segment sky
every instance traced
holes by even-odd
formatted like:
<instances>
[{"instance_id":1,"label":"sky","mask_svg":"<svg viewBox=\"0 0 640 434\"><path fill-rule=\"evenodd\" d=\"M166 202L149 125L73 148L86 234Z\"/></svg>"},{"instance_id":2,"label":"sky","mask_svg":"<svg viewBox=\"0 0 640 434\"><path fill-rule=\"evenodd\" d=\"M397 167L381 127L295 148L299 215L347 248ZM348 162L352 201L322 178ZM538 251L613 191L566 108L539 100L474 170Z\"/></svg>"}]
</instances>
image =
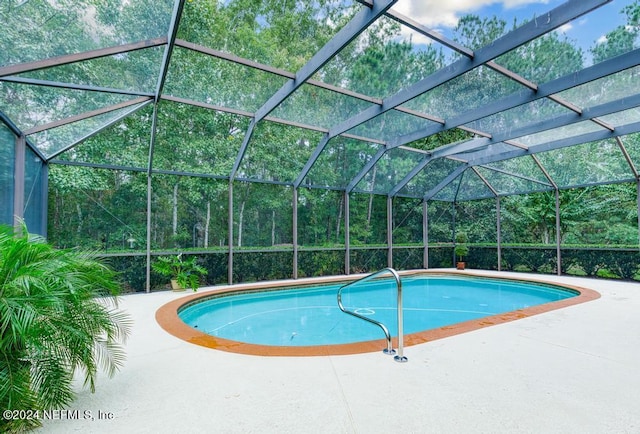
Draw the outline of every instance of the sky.
<instances>
[{"instance_id":1,"label":"sky","mask_svg":"<svg viewBox=\"0 0 640 434\"><path fill-rule=\"evenodd\" d=\"M484 17L490 17L495 15L506 20L509 28L515 17L520 22L539 16L562 4L565 0L399 0L393 9L412 18L430 28L438 31L446 36L451 37L451 31L456 25L460 17L466 14L474 14ZM575 41L586 51L599 39L609 32L625 22L625 15L620 12L624 6L633 3L633 0L613 0L613 1L567 24L559 30Z\"/></svg>"}]
</instances>

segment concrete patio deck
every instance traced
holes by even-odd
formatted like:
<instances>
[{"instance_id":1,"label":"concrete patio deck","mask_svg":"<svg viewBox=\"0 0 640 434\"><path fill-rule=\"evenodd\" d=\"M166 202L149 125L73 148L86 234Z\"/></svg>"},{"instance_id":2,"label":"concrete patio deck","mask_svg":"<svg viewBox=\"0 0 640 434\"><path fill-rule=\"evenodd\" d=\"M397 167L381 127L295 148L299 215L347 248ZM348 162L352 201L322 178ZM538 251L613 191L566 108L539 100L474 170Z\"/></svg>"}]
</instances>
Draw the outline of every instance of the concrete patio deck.
<instances>
[{"instance_id":1,"label":"concrete patio deck","mask_svg":"<svg viewBox=\"0 0 640 434\"><path fill-rule=\"evenodd\" d=\"M263 357L222 352L184 342L163 331L153 318L158 307L185 294L166 292L122 296L120 305L134 317L134 328L126 348L128 356L124 368L111 379L101 375L95 395L81 389L68 414L74 419L46 420L40 433L381 433L396 431L406 433L617 433L640 433L640 283L485 271L484 275L526 277L595 289L603 296L597 300L427 343L405 348L409 363L397 363L380 352L339 356L297 357Z\"/></svg>"}]
</instances>

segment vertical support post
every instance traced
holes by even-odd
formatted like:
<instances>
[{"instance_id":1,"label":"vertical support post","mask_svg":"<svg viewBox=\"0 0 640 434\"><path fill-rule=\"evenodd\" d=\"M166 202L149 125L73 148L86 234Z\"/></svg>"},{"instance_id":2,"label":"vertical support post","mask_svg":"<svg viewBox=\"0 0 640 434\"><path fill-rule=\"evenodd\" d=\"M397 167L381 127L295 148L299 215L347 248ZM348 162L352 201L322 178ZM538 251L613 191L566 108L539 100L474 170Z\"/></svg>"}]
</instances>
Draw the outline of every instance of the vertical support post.
<instances>
[{"instance_id":1,"label":"vertical support post","mask_svg":"<svg viewBox=\"0 0 640 434\"><path fill-rule=\"evenodd\" d=\"M158 98L156 97L154 101L153 110L151 132L148 160L147 173L147 208L146 231L146 282L145 287L147 294L150 290L151 252L151 225L152 203L152 173L155 144L156 131L158 107Z\"/></svg>"},{"instance_id":2,"label":"vertical support post","mask_svg":"<svg viewBox=\"0 0 640 434\"><path fill-rule=\"evenodd\" d=\"M145 289L146 293L150 293L150 283L151 261L151 226L152 204L152 173L148 171L147 176L147 196L146 241L146 280Z\"/></svg>"},{"instance_id":3,"label":"vertical support post","mask_svg":"<svg viewBox=\"0 0 640 434\"><path fill-rule=\"evenodd\" d=\"M393 222L392 201L392 197L388 195L387 200L387 260L387 266L391 268L393 267Z\"/></svg>"},{"instance_id":4,"label":"vertical support post","mask_svg":"<svg viewBox=\"0 0 640 434\"><path fill-rule=\"evenodd\" d=\"M557 261L557 275L562 275L561 259L562 261L561 254L561 247L560 224L560 220L559 189L555 188L555 200L556 222L556 239Z\"/></svg>"},{"instance_id":5,"label":"vertical support post","mask_svg":"<svg viewBox=\"0 0 640 434\"><path fill-rule=\"evenodd\" d=\"M498 271L501 271L501 208L500 197L496 195L496 219L497 241L497 265Z\"/></svg>"},{"instance_id":6,"label":"vertical support post","mask_svg":"<svg viewBox=\"0 0 640 434\"><path fill-rule=\"evenodd\" d=\"M429 252L428 241L429 243L428 236L428 207L427 200L423 200L423 267L428 270L429 266Z\"/></svg>"},{"instance_id":7,"label":"vertical support post","mask_svg":"<svg viewBox=\"0 0 640 434\"><path fill-rule=\"evenodd\" d=\"M350 197L349 193L345 189L344 194L344 214L345 218L344 222L345 230L345 274L348 275L350 274L350 201L349 203Z\"/></svg>"},{"instance_id":8,"label":"vertical support post","mask_svg":"<svg viewBox=\"0 0 640 434\"><path fill-rule=\"evenodd\" d=\"M13 224L17 231L19 227L20 223L24 217L25 176L26 154L26 140L24 134L16 137L15 143L14 176L14 183L13 188L14 192L13 215Z\"/></svg>"},{"instance_id":9,"label":"vertical support post","mask_svg":"<svg viewBox=\"0 0 640 434\"><path fill-rule=\"evenodd\" d=\"M292 209L292 232L293 254L293 279L298 279L298 188L294 186L293 190Z\"/></svg>"},{"instance_id":10,"label":"vertical support post","mask_svg":"<svg viewBox=\"0 0 640 434\"><path fill-rule=\"evenodd\" d=\"M231 179L229 180L228 201L228 283L230 286L233 282L233 180Z\"/></svg>"}]
</instances>

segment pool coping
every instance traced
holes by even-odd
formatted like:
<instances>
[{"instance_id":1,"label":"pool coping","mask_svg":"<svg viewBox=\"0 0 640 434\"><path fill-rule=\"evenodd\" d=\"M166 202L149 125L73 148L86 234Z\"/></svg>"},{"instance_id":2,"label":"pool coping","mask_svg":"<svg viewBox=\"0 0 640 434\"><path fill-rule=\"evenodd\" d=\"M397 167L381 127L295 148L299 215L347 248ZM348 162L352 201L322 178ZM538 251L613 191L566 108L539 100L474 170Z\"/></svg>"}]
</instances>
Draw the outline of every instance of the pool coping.
<instances>
[{"instance_id":1,"label":"pool coping","mask_svg":"<svg viewBox=\"0 0 640 434\"><path fill-rule=\"evenodd\" d=\"M386 339L346 344L292 347L288 346L273 346L245 343L208 335L189 326L179 318L178 313L182 307L198 299L238 292L301 286L356 280L366 275L340 275L309 279L261 282L231 285L204 291L181 297L163 305L156 312L155 317L158 324L168 333L182 340L200 346L233 353L260 356L290 356L294 357L311 356L345 355L377 352L381 352L386 346ZM601 295L597 291L582 287L536 279L527 278L492 276L465 271L454 271L407 270L398 273L402 276L420 274L459 276L463 275L477 277L537 283L556 286L578 292L577 296L527 308L458 323L420 332L404 335L404 346L408 347L528 317L598 299ZM397 338L392 338L394 348L397 348Z\"/></svg>"}]
</instances>

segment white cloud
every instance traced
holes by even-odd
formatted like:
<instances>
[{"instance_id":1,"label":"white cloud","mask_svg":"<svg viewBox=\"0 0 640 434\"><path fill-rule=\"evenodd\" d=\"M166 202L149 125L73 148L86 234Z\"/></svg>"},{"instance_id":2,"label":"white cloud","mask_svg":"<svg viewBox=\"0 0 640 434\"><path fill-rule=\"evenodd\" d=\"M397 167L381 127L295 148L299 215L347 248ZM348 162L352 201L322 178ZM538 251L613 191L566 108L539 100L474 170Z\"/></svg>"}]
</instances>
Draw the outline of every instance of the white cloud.
<instances>
[{"instance_id":1,"label":"white cloud","mask_svg":"<svg viewBox=\"0 0 640 434\"><path fill-rule=\"evenodd\" d=\"M549 3L549 0L503 0L503 4L506 9L514 8L534 3L547 4Z\"/></svg>"},{"instance_id":2,"label":"white cloud","mask_svg":"<svg viewBox=\"0 0 640 434\"><path fill-rule=\"evenodd\" d=\"M506 9L516 8L522 6L536 3L543 4L547 4L550 0L425 0L419 1L401 0L392 8L395 10L417 21L430 28L445 27L451 28L456 26L461 15L469 13L473 13L484 7L496 4L501 4Z\"/></svg>"},{"instance_id":3,"label":"white cloud","mask_svg":"<svg viewBox=\"0 0 640 434\"><path fill-rule=\"evenodd\" d=\"M420 33L418 33L410 30L402 33L402 38L406 40L411 39L412 45L429 45L433 43L432 39Z\"/></svg>"},{"instance_id":4,"label":"white cloud","mask_svg":"<svg viewBox=\"0 0 640 434\"><path fill-rule=\"evenodd\" d=\"M566 23L558 28L557 31L558 32L562 34L567 34L573 27L574 26L570 23Z\"/></svg>"}]
</instances>

